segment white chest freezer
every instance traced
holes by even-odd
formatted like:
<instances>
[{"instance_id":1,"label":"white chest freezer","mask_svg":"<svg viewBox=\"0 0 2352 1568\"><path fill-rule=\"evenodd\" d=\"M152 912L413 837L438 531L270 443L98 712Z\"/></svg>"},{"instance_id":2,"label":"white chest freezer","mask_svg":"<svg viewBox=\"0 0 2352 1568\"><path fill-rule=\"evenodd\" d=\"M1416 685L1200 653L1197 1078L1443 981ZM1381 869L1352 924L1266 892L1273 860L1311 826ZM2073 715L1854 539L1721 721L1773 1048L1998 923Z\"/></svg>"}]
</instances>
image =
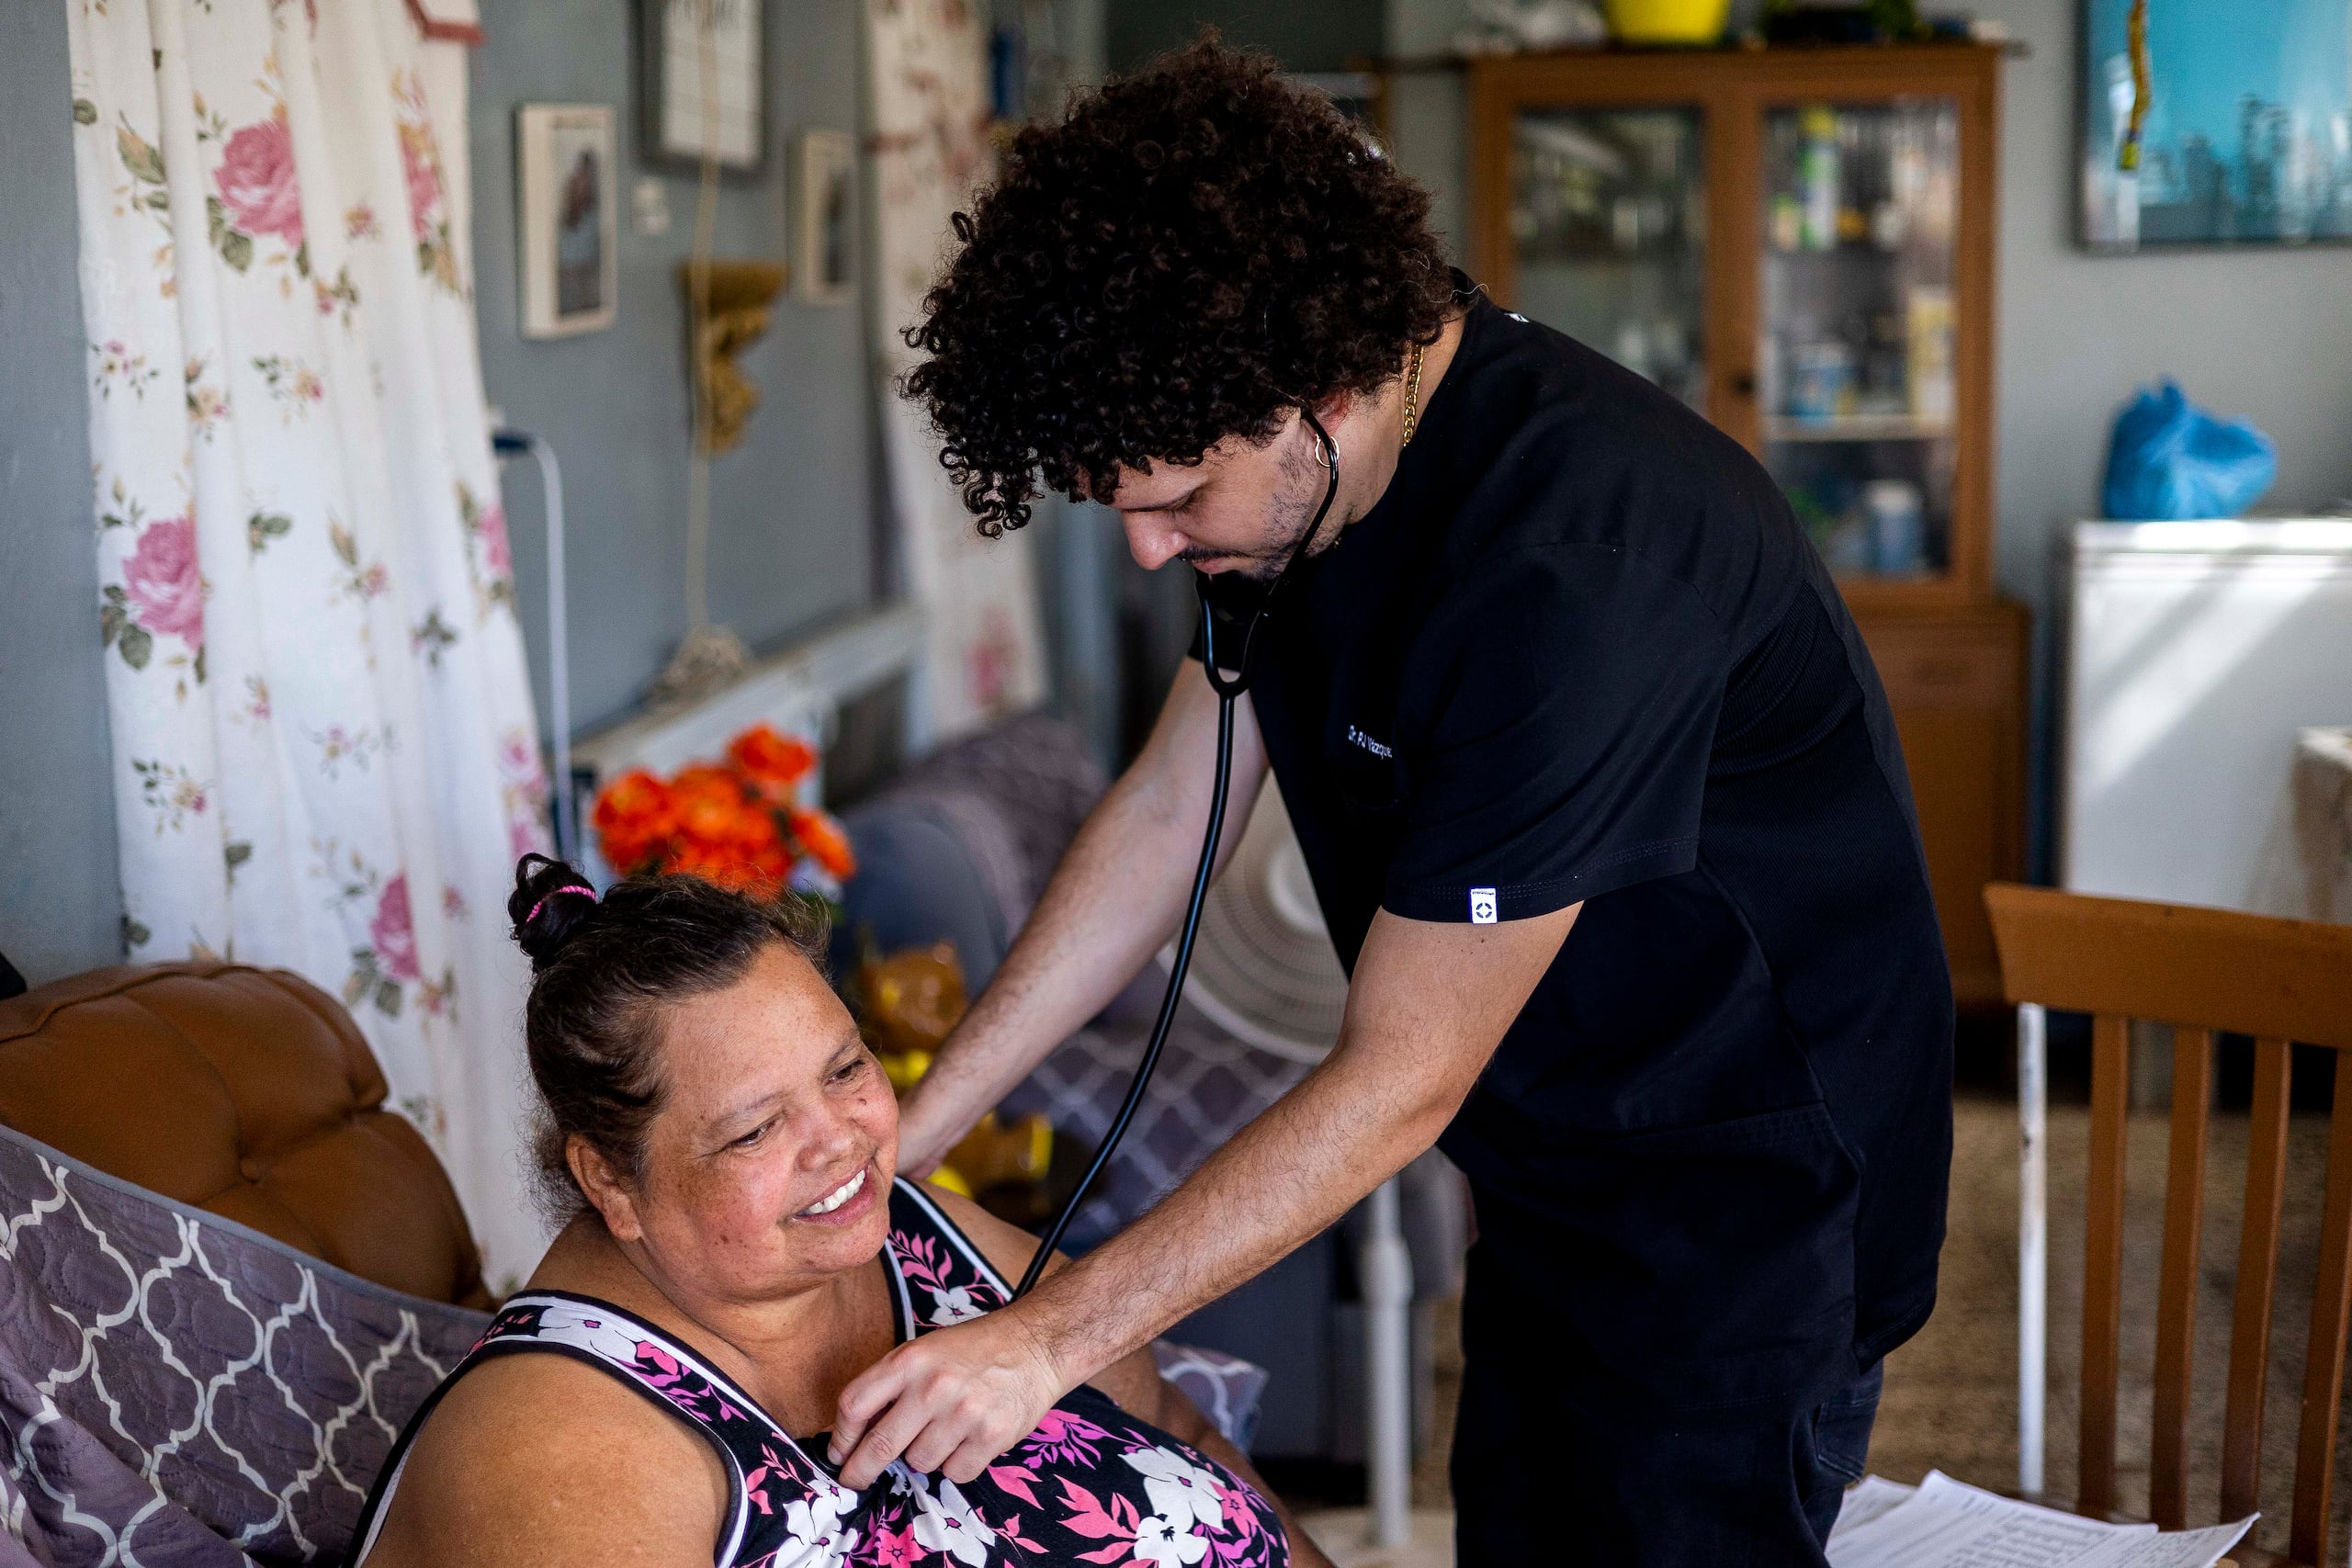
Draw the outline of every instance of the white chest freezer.
<instances>
[{"instance_id":1,"label":"white chest freezer","mask_svg":"<svg viewBox=\"0 0 2352 1568\"><path fill-rule=\"evenodd\" d=\"M2059 859L2060 885L2077 891L2294 915L2305 913L2295 863L2292 784L2299 728L2352 723L2352 519L2077 525L2069 544Z\"/></svg>"}]
</instances>

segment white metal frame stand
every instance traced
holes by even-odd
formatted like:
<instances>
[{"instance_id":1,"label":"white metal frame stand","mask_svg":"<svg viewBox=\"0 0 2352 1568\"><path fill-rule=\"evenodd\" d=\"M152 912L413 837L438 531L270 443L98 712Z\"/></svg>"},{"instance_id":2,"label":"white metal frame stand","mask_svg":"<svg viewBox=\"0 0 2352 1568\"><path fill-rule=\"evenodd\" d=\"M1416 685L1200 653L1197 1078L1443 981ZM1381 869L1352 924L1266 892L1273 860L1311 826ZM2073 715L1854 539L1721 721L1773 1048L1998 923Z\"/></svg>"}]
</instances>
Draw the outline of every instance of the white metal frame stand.
<instances>
[{"instance_id":1,"label":"white metal frame stand","mask_svg":"<svg viewBox=\"0 0 2352 1568\"><path fill-rule=\"evenodd\" d=\"M2041 1005L2022 1004L2018 1010L2019 1144L2018 1437L2018 1490L2028 1497L2039 1497L2044 1491L2045 1476L2048 1218L2048 1164L2046 1136L2047 1083L2046 1013Z\"/></svg>"},{"instance_id":2,"label":"white metal frame stand","mask_svg":"<svg viewBox=\"0 0 2352 1568\"><path fill-rule=\"evenodd\" d=\"M565 529L562 489L559 464L548 442L533 433L501 427L492 433L493 451L502 457L527 454L536 460L542 479L548 581L550 714L548 721L551 738L550 825L558 855L577 863L582 854L572 785L568 645L568 615L565 584Z\"/></svg>"},{"instance_id":3,"label":"white metal frame stand","mask_svg":"<svg viewBox=\"0 0 2352 1568\"><path fill-rule=\"evenodd\" d=\"M1409 1321L1413 1287L1411 1258L1402 1233L1399 1179L1393 1177L1370 1194L1358 1265L1367 1336L1367 1494L1370 1544L1385 1548L1403 1546L1410 1540L1412 1417Z\"/></svg>"}]
</instances>

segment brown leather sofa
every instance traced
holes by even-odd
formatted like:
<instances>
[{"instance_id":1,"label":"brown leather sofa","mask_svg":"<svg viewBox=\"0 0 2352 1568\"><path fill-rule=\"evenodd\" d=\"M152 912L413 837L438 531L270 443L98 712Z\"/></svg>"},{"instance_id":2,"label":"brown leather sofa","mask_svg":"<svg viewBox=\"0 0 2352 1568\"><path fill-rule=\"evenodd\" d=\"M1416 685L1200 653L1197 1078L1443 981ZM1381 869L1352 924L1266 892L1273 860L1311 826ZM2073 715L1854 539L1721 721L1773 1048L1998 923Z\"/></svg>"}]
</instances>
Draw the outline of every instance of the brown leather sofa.
<instances>
[{"instance_id":1,"label":"brown leather sofa","mask_svg":"<svg viewBox=\"0 0 2352 1568\"><path fill-rule=\"evenodd\" d=\"M368 1280L415 1295L481 1308L490 1305L476 1246L453 1188L431 1149L407 1120L384 1107L389 1085L365 1041L338 1001L294 974L212 961L89 971L0 1002L0 1122L116 1177L244 1224Z\"/></svg>"}]
</instances>

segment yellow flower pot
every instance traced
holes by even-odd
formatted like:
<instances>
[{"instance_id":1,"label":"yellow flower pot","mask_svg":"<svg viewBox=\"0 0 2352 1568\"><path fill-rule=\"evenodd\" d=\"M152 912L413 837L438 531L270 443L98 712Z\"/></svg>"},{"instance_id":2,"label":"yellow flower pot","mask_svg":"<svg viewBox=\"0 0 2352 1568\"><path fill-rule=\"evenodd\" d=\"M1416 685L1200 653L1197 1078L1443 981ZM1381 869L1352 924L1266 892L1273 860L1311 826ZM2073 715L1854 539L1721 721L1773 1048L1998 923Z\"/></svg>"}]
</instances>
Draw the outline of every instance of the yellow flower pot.
<instances>
[{"instance_id":1,"label":"yellow flower pot","mask_svg":"<svg viewBox=\"0 0 2352 1568\"><path fill-rule=\"evenodd\" d=\"M1729 0L1607 0L1607 17L1612 35L1621 42L1638 44L1712 45L1720 40L1727 25Z\"/></svg>"}]
</instances>

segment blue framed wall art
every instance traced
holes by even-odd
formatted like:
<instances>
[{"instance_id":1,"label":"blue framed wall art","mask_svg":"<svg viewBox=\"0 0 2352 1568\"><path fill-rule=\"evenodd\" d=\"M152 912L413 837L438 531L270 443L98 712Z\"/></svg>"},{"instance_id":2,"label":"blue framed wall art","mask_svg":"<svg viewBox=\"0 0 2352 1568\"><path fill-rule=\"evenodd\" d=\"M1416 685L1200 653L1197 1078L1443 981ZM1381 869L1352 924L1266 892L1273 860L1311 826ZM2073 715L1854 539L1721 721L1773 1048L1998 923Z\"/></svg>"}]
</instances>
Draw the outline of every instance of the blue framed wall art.
<instances>
[{"instance_id":1,"label":"blue framed wall art","mask_svg":"<svg viewBox=\"0 0 2352 1568\"><path fill-rule=\"evenodd\" d=\"M2083 0L2080 222L2082 242L2095 250L2123 251L2177 245L2267 244L2352 240L2352 0ZM2136 71L2132 43L2135 4L2143 8L2146 49ZM2124 166L2138 107L2136 169Z\"/></svg>"}]
</instances>

